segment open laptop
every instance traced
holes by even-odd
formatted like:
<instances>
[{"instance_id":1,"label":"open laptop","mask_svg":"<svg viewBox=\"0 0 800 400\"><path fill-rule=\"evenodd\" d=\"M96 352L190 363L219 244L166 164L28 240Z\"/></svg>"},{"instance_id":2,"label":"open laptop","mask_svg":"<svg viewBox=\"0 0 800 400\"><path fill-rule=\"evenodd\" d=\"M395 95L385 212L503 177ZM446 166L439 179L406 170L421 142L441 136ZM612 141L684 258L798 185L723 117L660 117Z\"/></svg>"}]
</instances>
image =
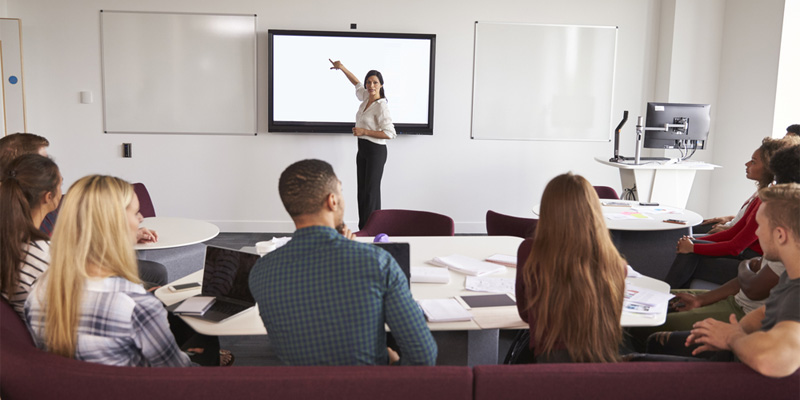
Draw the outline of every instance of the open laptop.
<instances>
[{"instance_id":1,"label":"open laptop","mask_svg":"<svg viewBox=\"0 0 800 400\"><path fill-rule=\"evenodd\" d=\"M405 275L410 286L410 247L409 243L389 243L384 242L380 243L372 243L378 246L389 252L396 261Z\"/></svg>"},{"instance_id":2,"label":"open laptop","mask_svg":"<svg viewBox=\"0 0 800 400\"><path fill-rule=\"evenodd\" d=\"M201 295L215 297L216 301L202 316L192 316L192 317L215 322L221 322L240 314L256 305L249 288L249 277L251 269L260 257L256 254L230 249L212 246L207 246L206 250L203 281ZM182 301L168 307L168 311L173 311Z\"/></svg>"}]
</instances>

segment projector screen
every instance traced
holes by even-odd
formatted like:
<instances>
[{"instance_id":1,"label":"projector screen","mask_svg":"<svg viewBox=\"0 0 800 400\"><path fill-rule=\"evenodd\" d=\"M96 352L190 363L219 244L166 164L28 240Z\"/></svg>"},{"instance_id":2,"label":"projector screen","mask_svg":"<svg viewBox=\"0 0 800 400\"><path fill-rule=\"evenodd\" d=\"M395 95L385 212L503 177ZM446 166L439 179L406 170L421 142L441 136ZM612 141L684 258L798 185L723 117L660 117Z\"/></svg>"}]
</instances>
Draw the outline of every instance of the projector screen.
<instances>
[{"instance_id":1,"label":"projector screen","mask_svg":"<svg viewBox=\"0 0 800 400\"><path fill-rule=\"evenodd\" d=\"M338 60L362 82L368 70L379 70L383 76L385 94L396 131L401 134L433 134L433 121L435 34L410 34L269 30L269 132L313 132L352 133L356 113L360 104L355 95L355 88L340 70L331 70L330 60Z\"/></svg>"}]
</instances>

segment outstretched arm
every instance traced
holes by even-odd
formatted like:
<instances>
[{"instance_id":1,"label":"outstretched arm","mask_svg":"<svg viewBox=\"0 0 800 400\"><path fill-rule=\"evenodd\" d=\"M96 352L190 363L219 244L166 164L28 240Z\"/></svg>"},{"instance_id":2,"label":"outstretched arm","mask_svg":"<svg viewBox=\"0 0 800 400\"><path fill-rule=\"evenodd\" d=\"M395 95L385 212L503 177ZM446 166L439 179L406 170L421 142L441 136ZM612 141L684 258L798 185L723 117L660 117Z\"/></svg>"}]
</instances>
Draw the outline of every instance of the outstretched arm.
<instances>
[{"instance_id":1,"label":"outstretched arm","mask_svg":"<svg viewBox=\"0 0 800 400\"><path fill-rule=\"evenodd\" d=\"M352 84L354 85L359 83L359 80L339 61L334 61L330 59L329 60L333 66L329 69L336 70L341 70Z\"/></svg>"}]
</instances>

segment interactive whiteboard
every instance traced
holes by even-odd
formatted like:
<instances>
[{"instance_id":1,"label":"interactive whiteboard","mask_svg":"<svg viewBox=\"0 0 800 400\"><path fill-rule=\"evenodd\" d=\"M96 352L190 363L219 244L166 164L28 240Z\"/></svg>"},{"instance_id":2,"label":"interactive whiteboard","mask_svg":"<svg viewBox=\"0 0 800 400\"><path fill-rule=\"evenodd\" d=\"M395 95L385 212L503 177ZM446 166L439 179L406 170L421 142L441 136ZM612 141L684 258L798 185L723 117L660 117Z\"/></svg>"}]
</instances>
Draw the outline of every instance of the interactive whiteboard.
<instances>
[{"instance_id":1,"label":"interactive whiteboard","mask_svg":"<svg viewBox=\"0 0 800 400\"><path fill-rule=\"evenodd\" d=\"M220 15L177 13L122 12L103 10L101 14L101 21L104 128L105 132L143 133L255 134L257 130L256 31L256 15Z\"/></svg>"},{"instance_id":2,"label":"interactive whiteboard","mask_svg":"<svg viewBox=\"0 0 800 400\"><path fill-rule=\"evenodd\" d=\"M617 26L578 26L475 22L475 31L471 138L479 139L609 141L612 133L612 112Z\"/></svg>"}]
</instances>

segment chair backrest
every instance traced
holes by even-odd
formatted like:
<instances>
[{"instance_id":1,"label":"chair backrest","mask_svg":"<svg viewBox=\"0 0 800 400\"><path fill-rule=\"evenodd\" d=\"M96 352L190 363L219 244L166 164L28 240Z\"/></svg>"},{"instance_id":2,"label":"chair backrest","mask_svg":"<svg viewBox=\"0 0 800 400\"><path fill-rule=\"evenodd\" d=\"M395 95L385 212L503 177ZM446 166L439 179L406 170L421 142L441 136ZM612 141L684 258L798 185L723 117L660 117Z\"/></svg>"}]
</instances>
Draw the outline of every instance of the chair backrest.
<instances>
[{"instance_id":1,"label":"chair backrest","mask_svg":"<svg viewBox=\"0 0 800 400\"><path fill-rule=\"evenodd\" d=\"M153 204L147 189L143 183L133 183L133 187L136 194L138 198L140 205L140 212L144 218L155 217L156 215Z\"/></svg>"},{"instance_id":2,"label":"chair backrest","mask_svg":"<svg viewBox=\"0 0 800 400\"><path fill-rule=\"evenodd\" d=\"M510 236L514 236L524 238L532 237L539 219L515 217L488 210L486 214L486 224L487 234L491 236L505 235Z\"/></svg>"},{"instance_id":3,"label":"chair backrest","mask_svg":"<svg viewBox=\"0 0 800 400\"><path fill-rule=\"evenodd\" d=\"M618 195L614 189L610 187L606 186L593 186L597 193L600 199L613 199L617 200L619 199Z\"/></svg>"},{"instance_id":4,"label":"chair backrest","mask_svg":"<svg viewBox=\"0 0 800 400\"><path fill-rule=\"evenodd\" d=\"M376 210L371 214L362 230L356 233L357 236L374 236L381 233L384 233L390 236L454 236L454 221L450 217L440 214L424 211L391 209L389 210Z\"/></svg>"}]
</instances>

